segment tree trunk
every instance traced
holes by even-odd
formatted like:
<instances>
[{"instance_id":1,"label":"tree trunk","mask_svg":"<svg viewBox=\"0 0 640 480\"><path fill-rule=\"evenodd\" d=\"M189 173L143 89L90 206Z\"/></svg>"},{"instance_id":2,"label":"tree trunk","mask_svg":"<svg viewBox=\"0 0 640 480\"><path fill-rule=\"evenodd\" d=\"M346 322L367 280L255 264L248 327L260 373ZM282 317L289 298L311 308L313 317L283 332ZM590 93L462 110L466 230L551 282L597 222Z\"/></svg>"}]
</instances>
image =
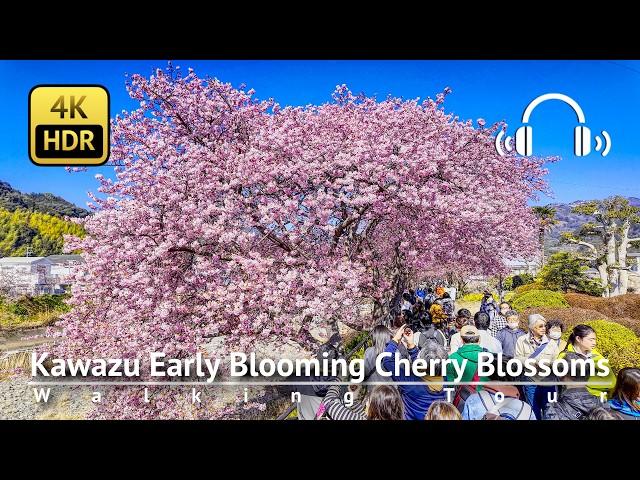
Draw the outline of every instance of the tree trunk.
<instances>
[{"instance_id":1,"label":"tree trunk","mask_svg":"<svg viewBox=\"0 0 640 480\"><path fill-rule=\"evenodd\" d=\"M618 263L620 268L619 273L619 294L622 295L626 294L628 290L628 279L629 273L627 265L627 251L629 242L629 238L628 236L630 228L630 222L626 219L621 228L620 237L620 243L618 247Z\"/></svg>"},{"instance_id":2,"label":"tree trunk","mask_svg":"<svg viewBox=\"0 0 640 480\"><path fill-rule=\"evenodd\" d=\"M605 231L606 256L606 260L609 278L610 290L610 296L615 296L619 295L619 269L617 268L616 253L616 243L615 232L617 225L614 221Z\"/></svg>"},{"instance_id":3,"label":"tree trunk","mask_svg":"<svg viewBox=\"0 0 640 480\"><path fill-rule=\"evenodd\" d=\"M606 263L598 263L597 267L600 277L601 283L604 289L603 292L603 297L610 297L609 279L607 271L607 267Z\"/></svg>"},{"instance_id":4,"label":"tree trunk","mask_svg":"<svg viewBox=\"0 0 640 480\"><path fill-rule=\"evenodd\" d=\"M545 259L545 247L544 243L545 237L545 232L544 228L541 228L539 232L539 239L541 251L540 264L540 270L543 268Z\"/></svg>"}]
</instances>

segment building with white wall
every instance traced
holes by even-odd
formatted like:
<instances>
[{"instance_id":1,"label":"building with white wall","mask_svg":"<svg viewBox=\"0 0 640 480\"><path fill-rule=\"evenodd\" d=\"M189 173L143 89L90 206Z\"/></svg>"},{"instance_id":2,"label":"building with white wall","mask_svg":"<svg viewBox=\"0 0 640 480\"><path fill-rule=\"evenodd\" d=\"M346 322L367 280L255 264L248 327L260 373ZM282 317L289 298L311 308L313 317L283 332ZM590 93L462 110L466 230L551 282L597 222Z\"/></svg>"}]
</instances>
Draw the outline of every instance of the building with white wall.
<instances>
[{"instance_id":1,"label":"building with white wall","mask_svg":"<svg viewBox=\"0 0 640 480\"><path fill-rule=\"evenodd\" d=\"M45 257L5 257L0 259L0 290L4 293L10 295L18 295L22 294L35 295L47 293L54 294L55 286L55 279L51 274L51 269L52 263Z\"/></svg>"}]
</instances>

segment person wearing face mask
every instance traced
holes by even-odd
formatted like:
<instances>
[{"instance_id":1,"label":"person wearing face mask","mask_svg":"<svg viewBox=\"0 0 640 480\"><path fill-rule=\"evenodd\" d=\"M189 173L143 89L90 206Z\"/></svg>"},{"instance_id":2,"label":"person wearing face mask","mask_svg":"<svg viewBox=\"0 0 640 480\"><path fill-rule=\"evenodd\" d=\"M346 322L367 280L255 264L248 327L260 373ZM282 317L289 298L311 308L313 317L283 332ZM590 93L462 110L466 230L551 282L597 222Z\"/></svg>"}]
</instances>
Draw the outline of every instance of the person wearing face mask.
<instances>
[{"instance_id":1,"label":"person wearing face mask","mask_svg":"<svg viewBox=\"0 0 640 480\"><path fill-rule=\"evenodd\" d=\"M507 313L513 310L507 302L501 302L499 308L499 312L491 318L491 322L488 331L493 337L497 337L498 332L507 326Z\"/></svg>"},{"instance_id":2,"label":"person wearing face mask","mask_svg":"<svg viewBox=\"0 0 640 480\"><path fill-rule=\"evenodd\" d=\"M564 350L559 354L558 358L564 358L567 353L576 353L580 358L593 360L597 368L597 363L605 357L595 349L597 342L597 338L595 330L591 327L583 324L579 324L574 327ZM614 390L616 383L616 378L610 366L608 376L598 376L597 373L589 378L587 388L592 395L599 397L604 393L606 398L610 398Z\"/></svg>"},{"instance_id":3,"label":"person wearing face mask","mask_svg":"<svg viewBox=\"0 0 640 480\"><path fill-rule=\"evenodd\" d=\"M502 350L503 354L507 359L514 358L515 354L515 348L517 340L520 336L526 335L526 332L520 328L519 317L517 312L513 310L508 310L505 314L507 325L498 332L496 338L502 346Z\"/></svg>"},{"instance_id":4,"label":"person wearing face mask","mask_svg":"<svg viewBox=\"0 0 640 480\"><path fill-rule=\"evenodd\" d=\"M531 314L528 318L529 333L521 336L517 339L515 349L515 358L524 363L526 360L531 359L537 363L544 360L550 365L555 360L561 352L556 341L550 341L546 333L546 319L540 314ZM556 386L536 385L550 380L546 377L538 375L532 377L524 376L522 380L530 383L522 386L522 390L527 403L532 407L536 418L543 418L543 411L546 407L549 394L556 391Z\"/></svg>"},{"instance_id":5,"label":"person wearing face mask","mask_svg":"<svg viewBox=\"0 0 640 480\"><path fill-rule=\"evenodd\" d=\"M611 411L617 413L623 420L640 420L640 368L625 367L619 371L615 389L612 395L612 399L608 402L607 406Z\"/></svg>"},{"instance_id":6,"label":"person wearing face mask","mask_svg":"<svg viewBox=\"0 0 640 480\"><path fill-rule=\"evenodd\" d=\"M555 341L562 352L567 346L567 342L561 339L563 333L565 329L565 327L562 321L556 319L554 320L549 320L546 325L546 331L550 341Z\"/></svg>"}]
</instances>

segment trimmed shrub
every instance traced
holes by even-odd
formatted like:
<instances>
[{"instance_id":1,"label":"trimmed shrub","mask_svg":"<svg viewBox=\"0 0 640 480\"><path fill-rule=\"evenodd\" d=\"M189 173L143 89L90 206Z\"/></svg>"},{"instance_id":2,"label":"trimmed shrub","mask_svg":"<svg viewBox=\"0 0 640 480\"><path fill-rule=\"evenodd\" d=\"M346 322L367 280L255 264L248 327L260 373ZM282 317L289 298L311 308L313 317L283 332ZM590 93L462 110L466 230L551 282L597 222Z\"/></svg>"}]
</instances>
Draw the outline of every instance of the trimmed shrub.
<instances>
[{"instance_id":1,"label":"trimmed shrub","mask_svg":"<svg viewBox=\"0 0 640 480\"><path fill-rule=\"evenodd\" d=\"M514 291L508 291L510 292L506 292L503 297L505 302L511 302L515 296L516 295Z\"/></svg>"},{"instance_id":2,"label":"trimmed shrub","mask_svg":"<svg viewBox=\"0 0 640 480\"><path fill-rule=\"evenodd\" d=\"M521 313L521 317L526 319L531 314L538 313L543 315L547 320L556 319L561 320L567 329L571 329L576 324L583 324L593 320L607 320L624 326L633 331L636 335L640 337L640 321L627 317L609 317L595 310L575 307L571 306L567 308L549 307L535 307L527 309Z\"/></svg>"},{"instance_id":3,"label":"trimmed shrub","mask_svg":"<svg viewBox=\"0 0 640 480\"><path fill-rule=\"evenodd\" d=\"M584 323L590 326L595 330L597 338L596 348L603 356L609 360L609 365L616 374L622 368L627 366L640 367L640 339L629 329L623 326L613 322L605 320L594 320ZM567 329L562 336L566 340L571 332L571 329Z\"/></svg>"},{"instance_id":4,"label":"trimmed shrub","mask_svg":"<svg viewBox=\"0 0 640 480\"><path fill-rule=\"evenodd\" d=\"M516 295L511 304L516 311L521 312L528 308L535 307L567 307L569 306L562 293L549 290L532 290L522 294Z\"/></svg>"},{"instance_id":5,"label":"trimmed shrub","mask_svg":"<svg viewBox=\"0 0 640 480\"><path fill-rule=\"evenodd\" d=\"M467 294L462 297L462 301L469 302L481 302L483 298L484 294L481 292L477 292L479 293L471 293ZM498 302L500 298L494 292L492 295L495 301Z\"/></svg>"},{"instance_id":6,"label":"trimmed shrub","mask_svg":"<svg viewBox=\"0 0 640 480\"><path fill-rule=\"evenodd\" d=\"M566 328L567 329L571 329L574 325L588 322L594 320L598 320L602 319L606 320L610 320L599 312L592 310L583 309L572 307L531 307L521 312L521 317L527 318L531 314L538 313L542 315L548 320L556 319L562 321Z\"/></svg>"},{"instance_id":7,"label":"trimmed shrub","mask_svg":"<svg viewBox=\"0 0 640 480\"><path fill-rule=\"evenodd\" d=\"M543 290L543 286L538 281L531 283L517 287L515 290L515 294L518 295L534 290Z\"/></svg>"},{"instance_id":8,"label":"trimmed shrub","mask_svg":"<svg viewBox=\"0 0 640 480\"><path fill-rule=\"evenodd\" d=\"M627 367L633 367L637 368L640 364L640 339L638 339L624 348L618 348L611 352L609 357L608 357L610 365L616 374L621 369Z\"/></svg>"},{"instance_id":9,"label":"trimmed shrub","mask_svg":"<svg viewBox=\"0 0 640 480\"><path fill-rule=\"evenodd\" d=\"M611 318L618 317L623 317L632 318L640 321L640 295L636 294L629 294L606 298L592 296L574 293L568 293L565 298L571 306L598 311Z\"/></svg>"}]
</instances>

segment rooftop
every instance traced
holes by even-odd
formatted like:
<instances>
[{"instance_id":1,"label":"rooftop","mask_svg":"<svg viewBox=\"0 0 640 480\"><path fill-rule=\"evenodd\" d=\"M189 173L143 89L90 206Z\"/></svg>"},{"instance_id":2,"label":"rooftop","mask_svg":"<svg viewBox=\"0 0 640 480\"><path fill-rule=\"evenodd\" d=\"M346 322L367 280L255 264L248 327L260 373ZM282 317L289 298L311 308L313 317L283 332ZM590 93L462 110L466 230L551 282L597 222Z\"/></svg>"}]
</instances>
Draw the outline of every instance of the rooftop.
<instances>
[{"instance_id":1,"label":"rooftop","mask_svg":"<svg viewBox=\"0 0 640 480\"><path fill-rule=\"evenodd\" d=\"M0 259L0 264L30 264L47 259L44 257L4 257Z\"/></svg>"},{"instance_id":2,"label":"rooftop","mask_svg":"<svg viewBox=\"0 0 640 480\"><path fill-rule=\"evenodd\" d=\"M81 255L73 254L66 255L50 255L45 257L53 263L76 262L83 262L83 259Z\"/></svg>"}]
</instances>

